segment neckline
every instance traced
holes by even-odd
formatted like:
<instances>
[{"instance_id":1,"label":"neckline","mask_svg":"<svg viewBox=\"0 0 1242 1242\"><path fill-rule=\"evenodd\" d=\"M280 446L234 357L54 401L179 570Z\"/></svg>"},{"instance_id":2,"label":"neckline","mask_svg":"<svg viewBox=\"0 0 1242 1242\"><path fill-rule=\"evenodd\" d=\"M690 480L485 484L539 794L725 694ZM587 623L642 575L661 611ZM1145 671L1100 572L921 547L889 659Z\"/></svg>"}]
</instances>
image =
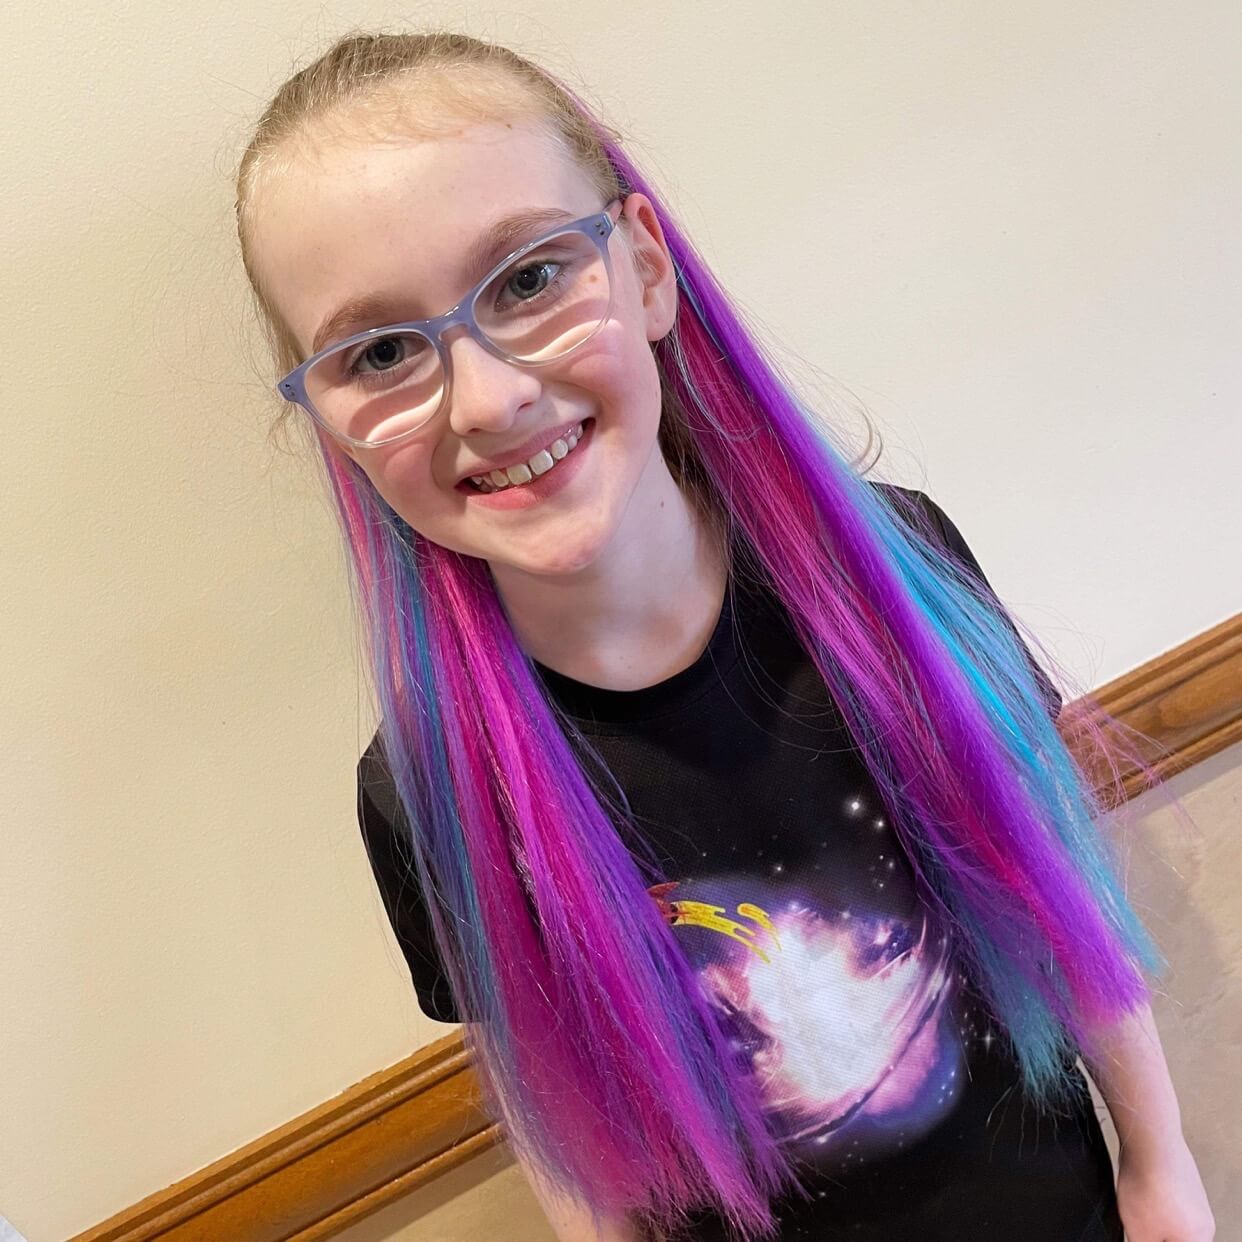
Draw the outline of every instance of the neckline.
<instances>
[{"instance_id":1,"label":"neckline","mask_svg":"<svg viewBox=\"0 0 1242 1242\"><path fill-rule=\"evenodd\" d=\"M535 671L562 710L581 724L602 723L618 724L646 719L680 709L697 698L736 663L740 655L739 635L735 624L734 583L732 579L726 586L720 611L711 635L702 652L686 667L651 685L630 690L619 690L601 687L577 680L532 660Z\"/></svg>"}]
</instances>

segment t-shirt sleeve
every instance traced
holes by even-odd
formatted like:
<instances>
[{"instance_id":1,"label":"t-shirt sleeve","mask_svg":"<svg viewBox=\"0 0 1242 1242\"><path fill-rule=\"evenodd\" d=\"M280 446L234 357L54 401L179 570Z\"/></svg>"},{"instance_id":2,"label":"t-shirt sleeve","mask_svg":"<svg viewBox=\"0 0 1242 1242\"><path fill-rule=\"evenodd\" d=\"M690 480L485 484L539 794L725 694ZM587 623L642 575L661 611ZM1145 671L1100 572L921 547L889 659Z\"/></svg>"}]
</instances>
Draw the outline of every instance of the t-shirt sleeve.
<instances>
[{"instance_id":1,"label":"t-shirt sleeve","mask_svg":"<svg viewBox=\"0 0 1242 1242\"><path fill-rule=\"evenodd\" d=\"M444 1022L461 1022L435 941L429 913L412 855L406 817L377 743L373 742L359 761L357 811L360 830L383 905L408 966L420 1008L430 1018Z\"/></svg>"},{"instance_id":2,"label":"t-shirt sleeve","mask_svg":"<svg viewBox=\"0 0 1242 1242\"><path fill-rule=\"evenodd\" d=\"M1017 640L1029 663L1051 718L1056 721L1063 703L1063 698L1047 674L1039 664L1018 631L1010 615L995 593L973 552L957 527L938 505L931 498L920 492L916 496L931 520L933 527L941 536L945 547L976 576L988 595L994 602L999 614Z\"/></svg>"}]
</instances>

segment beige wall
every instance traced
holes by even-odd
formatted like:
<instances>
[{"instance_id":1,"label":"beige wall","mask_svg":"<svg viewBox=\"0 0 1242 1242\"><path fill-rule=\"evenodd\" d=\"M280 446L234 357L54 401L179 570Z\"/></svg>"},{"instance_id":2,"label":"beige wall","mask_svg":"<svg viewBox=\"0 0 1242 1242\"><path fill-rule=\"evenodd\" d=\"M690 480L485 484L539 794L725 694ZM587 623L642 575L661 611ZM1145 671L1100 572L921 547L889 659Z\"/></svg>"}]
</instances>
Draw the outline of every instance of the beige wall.
<instances>
[{"instance_id":1,"label":"beige wall","mask_svg":"<svg viewBox=\"0 0 1242 1242\"><path fill-rule=\"evenodd\" d=\"M6 674L1 722L0 1211L35 1242L65 1237L231 1150L444 1031L419 1016L372 886L353 820L353 763L371 731L330 515L304 471L265 447L269 375L249 333L231 233L229 172L250 119L291 65L349 24L385 21L382 4L233 0L205 6L10 1L2 11L5 186L0 202L0 326L8 471L0 495L0 654ZM637 0L625 6L528 0L469 7L468 29L508 39L583 81L627 134L728 286L775 337L855 388L879 419L889 445L881 476L927 488L958 521L1001 593L1087 686L1105 680L1237 611L1238 581L1224 569L1239 522L1239 198L1237 5L1092 4L711 4ZM427 4L418 13L458 25L463 6Z\"/></svg>"}]
</instances>

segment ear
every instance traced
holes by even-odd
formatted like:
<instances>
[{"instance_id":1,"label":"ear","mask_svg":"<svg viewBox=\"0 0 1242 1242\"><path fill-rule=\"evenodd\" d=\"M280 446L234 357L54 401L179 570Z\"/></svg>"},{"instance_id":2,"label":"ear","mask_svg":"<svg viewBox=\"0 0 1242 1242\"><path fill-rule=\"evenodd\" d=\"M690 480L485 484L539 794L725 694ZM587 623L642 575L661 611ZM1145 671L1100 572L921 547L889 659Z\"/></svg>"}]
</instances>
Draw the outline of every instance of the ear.
<instances>
[{"instance_id":1,"label":"ear","mask_svg":"<svg viewBox=\"0 0 1242 1242\"><path fill-rule=\"evenodd\" d=\"M622 217L629 220L628 240L634 254L636 271L642 284L642 300L647 340L654 342L666 336L675 322L678 300L675 266L653 205L646 195L633 191L625 200Z\"/></svg>"}]
</instances>

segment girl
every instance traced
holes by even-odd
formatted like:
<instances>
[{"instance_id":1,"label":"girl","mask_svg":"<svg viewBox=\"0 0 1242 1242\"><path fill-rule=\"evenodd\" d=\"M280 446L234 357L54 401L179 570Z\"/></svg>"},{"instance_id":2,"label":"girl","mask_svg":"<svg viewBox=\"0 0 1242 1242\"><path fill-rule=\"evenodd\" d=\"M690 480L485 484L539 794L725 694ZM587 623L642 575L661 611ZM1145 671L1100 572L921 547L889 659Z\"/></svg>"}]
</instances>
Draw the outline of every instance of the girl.
<instances>
[{"instance_id":1,"label":"girl","mask_svg":"<svg viewBox=\"0 0 1242 1242\"><path fill-rule=\"evenodd\" d=\"M1213 1227L1148 1010L1143 970L1158 958L1120 890L1092 821L1102 807L1053 726L1061 699L1030 656L954 525L925 495L867 481L801 407L612 133L562 83L508 50L458 35L348 37L283 86L262 117L238 173L238 222L244 260L277 356L280 393L307 416L344 529L366 626L383 723L360 765L362 826L385 900L427 1013L463 1023L492 1110L564 1239L1102 1239L1205 1242ZM1111 1104L1123 1144L1118 1191L1076 1057L1083 1053Z\"/></svg>"}]
</instances>

